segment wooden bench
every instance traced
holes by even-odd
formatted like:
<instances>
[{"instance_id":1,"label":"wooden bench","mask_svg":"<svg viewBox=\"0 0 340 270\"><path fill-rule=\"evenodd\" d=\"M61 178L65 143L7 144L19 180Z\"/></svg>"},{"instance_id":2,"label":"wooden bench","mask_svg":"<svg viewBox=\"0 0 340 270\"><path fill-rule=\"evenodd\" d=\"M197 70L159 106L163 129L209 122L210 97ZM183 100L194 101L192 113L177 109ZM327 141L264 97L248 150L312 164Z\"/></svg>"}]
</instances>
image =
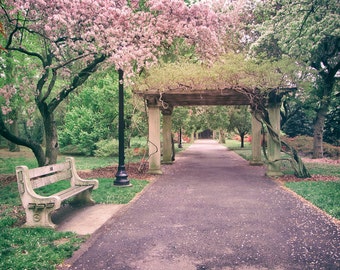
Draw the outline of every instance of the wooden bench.
<instances>
[{"instance_id":1,"label":"wooden bench","mask_svg":"<svg viewBox=\"0 0 340 270\"><path fill-rule=\"evenodd\" d=\"M24 226L33 227L50 227L55 228L56 226L51 219L51 213L61 207L61 203L66 200L74 197L73 203L82 204L95 204L91 197L92 190L98 188L98 180L84 180L79 177L76 171L74 159L69 156L64 163L57 164L31 169L26 166L16 166L16 173L19 193L26 215L26 222ZM39 195L34 191L35 189L55 183L62 180L69 181L69 187L66 189L47 197Z\"/></svg>"}]
</instances>

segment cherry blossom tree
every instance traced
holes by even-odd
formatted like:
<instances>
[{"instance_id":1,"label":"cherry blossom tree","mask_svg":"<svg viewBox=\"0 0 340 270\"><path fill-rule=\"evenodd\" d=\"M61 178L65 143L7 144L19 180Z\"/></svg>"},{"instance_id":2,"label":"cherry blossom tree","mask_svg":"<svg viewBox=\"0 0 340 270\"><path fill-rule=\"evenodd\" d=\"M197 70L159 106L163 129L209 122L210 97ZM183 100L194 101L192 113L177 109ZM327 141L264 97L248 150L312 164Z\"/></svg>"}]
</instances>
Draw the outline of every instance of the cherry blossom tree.
<instances>
[{"instance_id":1,"label":"cherry blossom tree","mask_svg":"<svg viewBox=\"0 0 340 270\"><path fill-rule=\"evenodd\" d=\"M3 86L0 90L0 135L17 144L31 148L37 158L39 166L56 163L58 150L58 139L55 116L59 106L73 92L81 86L98 69L110 66L124 70L124 74L129 77L143 68L152 65L164 51L179 38L184 39L188 45L195 47L196 53L206 60L216 57L222 47L223 37L226 17L223 13L223 9L216 9L207 1L189 5L180 0L128 0L56 0L52 1L38 0L0 0L0 19L6 28L7 36L4 48L16 55L24 55L30 62L30 66L22 74L32 74L24 77L14 84ZM8 128L11 121L7 116L13 110L14 102L28 119L37 109L43 122L46 142L45 153L40 143L35 140L12 134Z\"/></svg>"}]
</instances>

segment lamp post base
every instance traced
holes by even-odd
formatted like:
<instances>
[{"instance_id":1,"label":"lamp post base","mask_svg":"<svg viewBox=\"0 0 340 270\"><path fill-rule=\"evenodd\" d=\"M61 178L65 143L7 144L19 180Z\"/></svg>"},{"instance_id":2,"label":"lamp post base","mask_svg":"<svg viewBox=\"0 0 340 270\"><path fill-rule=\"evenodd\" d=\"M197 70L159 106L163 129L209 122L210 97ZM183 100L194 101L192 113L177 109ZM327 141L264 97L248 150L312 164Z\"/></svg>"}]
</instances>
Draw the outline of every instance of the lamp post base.
<instances>
[{"instance_id":1,"label":"lamp post base","mask_svg":"<svg viewBox=\"0 0 340 270\"><path fill-rule=\"evenodd\" d=\"M114 186L124 187L128 187L132 186L132 185L128 179L128 175L125 170L125 166L118 166L118 170L115 176L116 176L116 178L114 182L113 181Z\"/></svg>"}]
</instances>

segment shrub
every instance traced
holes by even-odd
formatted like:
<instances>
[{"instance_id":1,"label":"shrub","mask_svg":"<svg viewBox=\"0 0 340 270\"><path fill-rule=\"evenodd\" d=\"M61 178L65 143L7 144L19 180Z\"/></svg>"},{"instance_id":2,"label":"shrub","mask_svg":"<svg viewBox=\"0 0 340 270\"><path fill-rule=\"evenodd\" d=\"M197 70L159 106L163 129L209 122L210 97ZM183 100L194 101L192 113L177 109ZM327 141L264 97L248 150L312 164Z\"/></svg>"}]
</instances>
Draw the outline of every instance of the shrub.
<instances>
[{"instance_id":1,"label":"shrub","mask_svg":"<svg viewBox=\"0 0 340 270\"><path fill-rule=\"evenodd\" d=\"M308 136L299 136L292 138L282 137L282 140L286 142L293 147L301 154L305 156L311 156L313 152L313 138ZM323 144L324 154L325 157L334 158L339 158L340 156L340 147L329 144L324 142Z\"/></svg>"},{"instance_id":2,"label":"shrub","mask_svg":"<svg viewBox=\"0 0 340 270\"><path fill-rule=\"evenodd\" d=\"M98 142L95 144L97 149L94 152L96 157L110 157L117 156L119 152L119 143L117 139L109 139L105 140L102 140Z\"/></svg>"}]
</instances>

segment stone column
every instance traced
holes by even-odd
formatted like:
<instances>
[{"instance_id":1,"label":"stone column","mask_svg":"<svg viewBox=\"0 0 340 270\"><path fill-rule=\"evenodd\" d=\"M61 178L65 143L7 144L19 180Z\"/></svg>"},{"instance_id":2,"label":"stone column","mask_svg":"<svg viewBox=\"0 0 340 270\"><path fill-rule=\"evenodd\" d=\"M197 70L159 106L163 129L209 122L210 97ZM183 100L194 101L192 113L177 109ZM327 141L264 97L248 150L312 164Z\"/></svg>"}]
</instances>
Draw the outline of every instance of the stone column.
<instances>
[{"instance_id":1,"label":"stone column","mask_svg":"<svg viewBox=\"0 0 340 270\"><path fill-rule=\"evenodd\" d=\"M170 109L163 110L165 109L162 110L163 118L163 158L162 163L167 164L171 164L173 163L172 156L173 158L172 147L172 141L171 137L172 125L172 118L171 113L172 115L172 109L168 108Z\"/></svg>"},{"instance_id":2,"label":"stone column","mask_svg":"<svg viewBox=\"0 0 340 270\"><path fill-rule=\"evenodd\" d=\"M162 174L161 167L161 154L160 131L160 111L159 106L155 105L148 105L148 113L149 117L148 121L149 123L149 144L148 142L149 150L149 169L148 173L153 174Z\"/></svg>"},{"instance_id":3,"label":"stone column","mask_svg":"<svg viewBox=\"0 0 340 270\"><path fill-rule=\"evenodd\" d=\"M280 176L284 174L281 171L281 161L272 162L275 160L277 160L281 158L281 143L277 141L272 138L269 132L268 133L268 146L267 150L269 162L266 174L269 176ZM273 103L269 103L268 108L269 119L272 127L274 131L278 134L280 134L280 107L281 103L279 102L271 102Z\"/></svg>"},{"instance_id":4,"label":"stone column","mask_svg":"<svg viewBox=\"0 0 340 270\"><path fill-rule=\"evenodd\" d=\"M254 166L258 166L263 165L262 159L261 156L261 131L262 127L261 123L257 120L255 113L256 112L252 112L252 135L251 133L252 138L251 142L252 148L252 157L250 161L250 165Z\"/></svg>"}]
</instances>

